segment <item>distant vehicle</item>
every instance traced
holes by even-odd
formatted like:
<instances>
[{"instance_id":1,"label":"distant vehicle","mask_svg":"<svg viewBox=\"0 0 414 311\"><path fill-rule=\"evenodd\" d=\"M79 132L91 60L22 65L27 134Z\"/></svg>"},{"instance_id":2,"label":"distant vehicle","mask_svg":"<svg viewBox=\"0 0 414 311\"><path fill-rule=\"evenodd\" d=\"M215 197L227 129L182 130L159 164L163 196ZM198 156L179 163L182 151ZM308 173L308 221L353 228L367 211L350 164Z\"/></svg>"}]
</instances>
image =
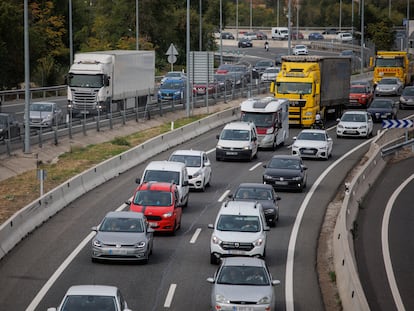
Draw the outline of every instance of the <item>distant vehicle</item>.
<instances>
[{"instance_id":1,"label":"distant vehicle","mask_svg":"<svg viewBox=\"0 0 414 311\"><path fill-rule=\"evenodd\" d=\"M338 122L336 130L337 137L340 138L345 136L352 137L363 137L367 138L372 135L373 127L373 122L371 114L366 111L353 111L351 110L344 113L340 119L337 119Z\"/></svg>"},{"instance_id":2,"label":"distant vehicle","mask_svg":"<svg viewBox=\"0 0 414 311\"><path fill-rule=\"evenodd\" d=\"M255 40L257 39L257 36L255 32L247 32L243 34L243 37L244 39Z\"/></svg>"},{"instance_id":3,"label":"distant vehicle","mask_svg":"<svg viewBox=\"0 0 414 311\"><path fill-rule=\"evenodd\" d=\"M355 55L354 51L352 50L344 50L340 52L340 56L347 56L351 57Z\"/></svg>"},{"instance_id":4,"label":"distant vehicle","mask_svg":"<svg viewBox=\"0 0 414 311\"><path fill-rule=\"evenodd\" d=\"M257 32L256 33L256 38L259 40L267 40L268 38L268 37L264 32L260 31L259 31Z\"/></svg>"},{"instance_id":5,"label":"distant vehicle","mask_svg":"<svg viewBox=\"0 0 414 311\"><path fill-rule=\"evenodd\" d=\"M128 307L127 303L119 289L117 287L104 285L77 285L69 287L60 305L56 308L48 308L47 311L70 311L75 310L79 311L84 310L100 310L123 311L131 311ZM86 304L87 308L84 308Z\"/></svg>"},{"instance_id":6,"label":"distant vehicle","mask_svg":"<svg viewBox=\"0 0 414 311\"><path fill-rule=\"evenodd\" d=\"M347 32L340 32L341 33L338 33L336 38L338 38L336 39L342 42L351 42L353 39L352 34Z\"/></svg>"},{"instance_id":7,"label":"distant vehicle","mask_svg":"<svg viewBox=\"0 0 414 311\"><path fill-rule=\"evenodd\" d=\"M175 150L170 156L168 160L176 162L181 162L185 164L188 173L188 177L190 189L205 191L206 186L210 186L212 174L211 163L205 151L197 150Z\"/></svg>"},{"instance_id":8,"label":"distant vehicle","mask_svg":"<svg viewBox=\"0 0 414 311\"><path fill-rule=\"evenodd\" d=\"M329 34L329 35L333 34L337 34L338 32L338 30L334 28L329 28L322 32L322 34Z\"/></svg>"},{"instance_id":9,"label":"distant vehicle","mask_svg":"<svg viewBox=\"0 0 414 311\"><path fill-rule=\"evenodd\" d=\"M289 36L289 29L286 27L272 27L271 30L271 36L273 40L288 40Z\"/></svg>"},{"instance_id":10,"label":"distant vehicle","mask_svg":"<svg viewBox=\"0 0 414 311\"><path fill-rule=\"evenodd\" d=\"M286 54L276 54L275 59L275 64L276 66L280 66L282 63L282 57Z\"/></svg>"},{"instance_id":11,"label":"distant vehicle","mask_svg":"<svg viewBox=\"0 0 414 311\"><path fill-rule=\"evenodd\" d=\"M292 145L292 155L296 155L305 158L312 158L323 159L328 160L332 153L333 141L326 130L316 129L304 129L299 133L297 137L293 137L294 142Z\"/></svg>"},{"instance_id":12,"label":"distant vehicle","mask_svg":"<svg viewBox=\"0 0 414 311\"><path fill-rule=\"evenodd\" d=\"M181 79L183 80L187 78L186 74L181 71L170 71L161 79L160 83L161 85L167 80Z\"/></svg>"},{"instance_id":13,"label":"distant vehicle","mask_svg":"<svg viewBox=\"0 0 414 311\"><path fill-rule=\"evenodd\" d=\"M321 33L315 32L311 33L308 36L308 40L324 40L324 36Z\"/></svg>"},{"instance_id":14,"label":"distant vehicle","mask_svg":"<svg viewBox=\"0 0 414 311\"><path fill-rule=\"evenodd\" d=\"M270 82L275 81L277 76L280 71L280 67L269 67L264 70L261 76L261 82Z\"/></svg>"},{"instance_id":15,"label":"distant vehicle","mask_svg":"<svg viewBox=\"0 0 414 311\"><path fill-rule=\"evenodd\" d=\"M232 75L227 73L225 74L214 74L214 78L216 82L217 80L219 90L222 92L226 91L230 91L232 89L233 85Z\"/></svg>"},{"instance_id":16,"label":"distant vehicle","mask_svg":"<svg viewBox=\"0 0 414 311\"><path fill-rule=\"evenodd\" d=\"M211 310L274 310L276 302L276 296L274 292L274 286L280 284L280 280L273 280L271 275L264 260L257 258L237 257L225 258L216 272L213 277L207 278L207 282L212 283L211 300ZM246 305L255 307L249 307L246 309Z\"/></svg>"},{"instance_id":17,"label":"distant vehicle","mask_svg":"<svg viewBox=\"0 0 414 311\"><path fill-rule=\"evenodd\" d=\"M125 211L108 212L103 220L98 226L92 228L96 233L91 243L92 253L92 261L103 260L128 260L141 261L147 263L152 252L153 242L153 234L154 230L148 226L144 214L135 212Z\"/></svg>"},{"instance_id":18,"label":"distant vehicle","mask_svg":"<svg viewBox=\"0 0 414 311\"><path fill-rule=\"evenodd\" d=\"M223 39L227 39L234 40L235 38L233 34L229 32L222 32L221 34L221 38Z\"/></svg>"},{"instance_id":19,"label":"distant vehicle","mask_svg":"<svg viewBox=\"0 0 414 311\"><path fill-rule=\"evenodd\" d=\"M300 32L292 31L291 35L291 39L296 40L303 40L304 38L304 37L303 33L299 31Z\"/></svg>"},{"instance_id":20,"label":"distant vehicle","mask_svg":"<svg viewBox=\"0 0 414 311\"><path fill-rule=\"evenodd\" d=\"M193 95L197 96L212 95L213 98L216 98L218 96L219 88L217 81L212 81L208 83L194 83L193 86Z\"/></svg>"},{"instance_id":21,"label":"distant vehicle","mask_svg":"<svg viewBox=\"0 0 414 311\"><path fill-rule=\"evenodd\" d=\"M257 73L255 78L259 78L266 68L273 67L274 67L274 61L265 59L266 60L261 60L257 61L253 67L253 70L256 74ZM255 75L254 73L253 75Z\"/></svg>"},{"instance_id":22,"label":"distant vehicle","mask_svg":"<svg viewBox=\"0 0 414 311\"><path fill-rule=\"evenodd\" d=\"M399 105L400 109L413 108L414 108L414 86L406 86L403 91L400 97L399 101L400 101Z\"/></svg>"},{"instance_id":23,"label":"distant vehicle","mask_svg":"<svg viewBox=\"0 0 414 311\"><path fill-rule=\"evenodd\" d=\"M350 107L354 107L367 108L372 101L374 97L373 93L369 87L365 85L352 84L350 87L349 100L348 104L345 106Z\"/></svg>"},{"instance_id":24,"label":"distant vehicle","mask_svg":"<svg viewBox=\"0 0 414 311\"><path fill-rule=\"evenodd\" d=\"M30 106L29 117L29 121L30 127L48 127L57 126L62 123L63 123L64 117L63 113L61 109L57 103L51 102L33 102Z\"/></svg>"},{"instance_id":25,"label":"distant vehicle","mask_svg":"<svg viewBox=\"0 0 414 311\"><path fill-rule=\"evenodd\" d=\"M237 188L234 195L230 195L231 198L237 200L258 202L262 205L266 221L268 225L274 227L279 219L279 208L278 201L282 199L276 194L272 186L267 184L259 183L241 183Z\"/></svg>"},{"instance_id":26,"label":"distant vehicle","mask_svg":"<svg viewBox=\"0 0 414 311\"><path fill-rule=\"evenodd\" d=\"M293 190L302 191L306 188L307 178L307 167L302 161L301 157L294 155L273 155L269 162L263 166L265 170L263 174L263 183L272 185L276 190Z\"/></svg>"},{"instance_id":27,"label":"distant vehicle","mask_svg":"<svg viewBox=\"0 0 414 311\"><path fill-rule=\"evenodd\" d=\"M20 137L20 125L18 121L16 119L14 114L6 113L0 113L0 141L4 140L5 139L12 139L16 137Z\"/></svg>"},{"instance_id":28,"label":"distant vehicle","mask_svg":"<svg viewBox=\"0 0 414 311\"><path fill-rule=\"evenodd\" d=\"M380 122L383 120L397 119L397 104L393 99L383 98L375 98L370 105L367 110L371 115L374 122Z\"/></svg>"},{"instance_id":29,"label":"distant vehicle","mask_svg":"<svg viewBox=\"0 0 414 311\"><path fill-rule=\"evenodd\" d=\"M404 86L400 80L401 79L395 78L382 78L378 83L375 89L375 95L377 96L381 96L394 95L399 96L402 94Z\"/></svg>"},{"instance_id":30,"label":"distant vehicle","mask_svg":"<svg viewBox=\"0 0 414 311\"><path fill-rule=\"evenodd\" d=\"M130 206L130 211L143 213L150 227L157 232L167 232L173 235L181 226L182 212L182 208L178 200L179 198L178 188L175 184L167 182L148 182L140 184L136 189L132 201L124 202Z\"/></svg>"},{"instance_id":31,"label":"distant vehicle","mask_svg":"<svg viewBox=\"0 0 414 311\"><path fill-rule=\"evenodd\" d=\"M183 103L185 98L186 90L186 81L181 79L166 79L160 87L158 91L157 97L158 101L159 102L167 100L177 101L181 103Z\"/></svg>"},{"instance_id":32,"label":"distant vehicle","mask_svg":"<svg viewBox=\"0 0 414 311\"><path fill-rule=\"evenodd\" d=\"M238 47L241 48L253 47L253 44L251 40L247 38L241 38L238 43Z\"/></svg>"},{"instance_id":33,"label":"distant vehicle","mask_svg":"<svg viewBox=\"0 0 414 311\"><path fill-rule=\"evenodd\" d=\"M373 91L373 85L371 80L353 80L349 82L351 87L355 85L361 85L367 87L372 93Z\"/></svg>"},{"instance_id":34,"label":"distant vehicle","mask_svg":"<svg viewBox=\"0 0 414 311\"><path fill-rule=\"evenodd\" d=\"M296 55L308 55L308 50L306 46L304 45L297 45L295 46L294 46L293 50L293 54Z\"/></svg>"}]
</instances>

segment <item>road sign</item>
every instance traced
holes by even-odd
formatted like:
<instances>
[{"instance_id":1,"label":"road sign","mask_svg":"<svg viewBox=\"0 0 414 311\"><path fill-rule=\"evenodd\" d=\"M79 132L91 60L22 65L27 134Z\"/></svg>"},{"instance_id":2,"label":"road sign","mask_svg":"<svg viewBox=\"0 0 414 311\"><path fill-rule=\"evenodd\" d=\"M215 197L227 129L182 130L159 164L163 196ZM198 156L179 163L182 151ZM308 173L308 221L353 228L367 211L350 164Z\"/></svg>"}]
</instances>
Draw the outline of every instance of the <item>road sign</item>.
<instances>
[{"instance_id":1,"label":"road sign","mask_svg":"<svg viewBox=\"0 0 414 311\"><path fill-rule=\"evenodd\" d=\"M167 57L169 63L172 64L174 64L176 62L177 58L175 55L168 55L168 59Z\"/></svg>"},{"instance_id":2,"label":"road sign","mask_svg":"<svg viewBox=\"0 0 414 311\"><path fill-rule=\"evenodd\" d=\"M413 127L413 120L383 120L382 123L382 127L385 128L406 128Z\"/></svg>"},{"instance_id":3,"label":"road sign","mask_svg":"<svg viewBox=\"0 0 414 311\"><path fill-rule=\"evenodd\" d=\"M166 55L178 55L178 52L173 44L171 43L169 48L168 49L166 53Z\"/></svg>"}]
</instances>

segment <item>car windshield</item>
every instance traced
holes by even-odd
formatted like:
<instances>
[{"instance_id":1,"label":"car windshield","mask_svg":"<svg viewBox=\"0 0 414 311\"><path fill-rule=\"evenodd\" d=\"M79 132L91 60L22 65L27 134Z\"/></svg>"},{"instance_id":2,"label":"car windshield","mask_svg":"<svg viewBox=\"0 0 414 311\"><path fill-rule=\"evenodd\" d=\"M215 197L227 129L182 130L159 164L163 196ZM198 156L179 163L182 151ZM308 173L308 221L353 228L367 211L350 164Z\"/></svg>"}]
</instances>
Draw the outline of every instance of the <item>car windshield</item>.
<instances>
[{"instance_id":1,"label":"car windshield","mask_svg":"<svg viewBox=\"0 0 414 311\"><path fill-rule=\"evenodd\" d=\"M268 166L269 168L280 169L287 169L296 170L300 169L300 160L296 159L280 158L273 158L270 162Z\"/></svg>"},{"instance_id":2,"label":"car windshield","mask_svg":"<svg viewBox=\"0 0 414 311\"><path fill-rule=\"evenodd\" d=\"M223 74L216 74L218 75L214 75L214 79L220 82L222 82L230 79L231 78Z\"/></svg>"},{"instance_id":3,"label":"car windshield","mask_svg":"<svg viewBox=\"0 0 414 311\"><path fill-rule=\"evenodd\" d=\"M312 84L310 83L290 82L278 82L277 85L277 93L282 94L311 94L312 92Z\"/></svg>"},{"instance_id":4,"label":"car windshield","mask_svg":"<svg viewBox=\"0 0 414 311\"><path fill-rule=\"evenodd\" d=\"M147 170L144 175L143 182L148 182L152 181L161 182L165 182L179 184L179 172L175 171L157 170Z\"/></svg>"},{"instance_id":5,"label":"car windshield","mask_svg":"<svg viewBox=\"0 0 414 311\"><path fill-rule=\"evenodd\" d=\"M392 107L392 103L388 101L373 101L370 106L370 108L387 108L391 109Z\"/></svg>"},{"instance_id":6,"label":"car windshield","mask_svg":"<svg viewBox=\"0 0 414 311\"><path fill-rule=\"evenodd\" d=\"M294 48L299 49L306 49L306 46L302 45L298 45Z\"/></svg>"},{"instance_id":7,"label":"car windshield","mask_svg":"<svg viewBox=\"0 0 414 311\"><path fill-rule=\"evenodd\" d=\"M171 156L170 161L185 163L187 167L200 167L201 165L201 156L193 155L183 155L175 154Z\"/></svg>"},{"instance_id":8,"label":"car windshield","mask_svg":"<svg viewBox=\"0 0 414 311\"><path fill-rule=\"evenodd\" d=\"M178 80L176 81L168 81L164 82L162 86L160 87L163 89L180 89L183 85L183 83L177 81L180 81Z\"/></svg>"},{"instance_id":9,"label":"car windshield","mask_svg":"<svg viewBox=\"0 0 414 311\"><path fill-rule=\"evenodd\" d=\"M106 217L102 223L99 229L99 231L106 232L144 232L143 227L142 221L140 219L136 218L122 218L110 217Z\"/></svg>"},{"instance_id":10,"label":"car windshield","mask_svg":"<svg viewBox=\"0 0 414 311\"><path fill-rule=\"evenodd\" d=\"M226 215L222 214L219 218L217 225L217 230L224 231L248 232L259 232L261 228L260 223L258 216L254 216L232 215Z\"/></svg>"},{"instance_id":11,"label":"car windshield","mask_svg":"<svg viewBox=\"0 0 414 311\"><path fill-rule=\"evenodd\" d=\"M52 106L53 105L49 104L34 103L30 105L30 111L48 112L51 112L52 110Z\"/></svg>"},{"instance_id":12,"label":"car windshield","mask_svg":"<svg viewBox=\"0 0 414 311\"><path fill-rule=\"evenodd\" d=\"M143 190L141 191L137 191L134 198L133 203L137 205L163 206L171 206L172 204L172 194L171 192L161 191L147 190Z\"/></svg>"},{"instance_id":13,"label":"car windshield","mask_svg":"<svg viewBox=\"0 0 414 311\"><path fill-rule=\"evenodd\" d=\"M265 268L256 266L223 266L218 276L217 284L229 285L262 286L266 286L270 285L270 281L267 273Z\"/></svg>"},{"instance_id":14,"label":"car windshield","mask_svg":"<svg viewBox=\"0 0 414 311\"><path fill-rule=\"evenodd\" d=\"M393 84L398 84L398 83L397 79L390 79L384 78L382 79L377 83L382 84L388 84L386 85Z\"/></svg>"},{"instance_id":15,"label":"car windshield","mask_svg":"<svg viewBox=\"0 0 414 311\"><path fill-rule=\"evenodd\" d=\"M181 77L181 73L179 72L170 72L166 74L166 77L170 78L173 77L171 78Z\"/></svg>"},{"instance_id":16,"label":"car windshield","mask_svg":"<svg viewBox=\"0 0 414 311\"><path fill-rule=\"evenodd\" d=\"M367 93L367 89L366 91L365 87L351 87L350 89L350 93L358 94Z\"/></svg>"},{"instance_id":17,"label":"car windshield","mask_svg":"<svg viewBox=\"0 0 414 311\"><path fill-rule=\"evenodd\" d=\"M117 311L115 298L111 296L82 295L71 295L66 298L62 306L61 311L87 311L96 310Z\"/></svg>"},{"instance_id":18,"label":"car windshield","mask_svg":"<svg viewBox=\"0 0 414 311\"><path fill-rule=\"evenodd\" d=\"M264 73L279 73L280 69L276 67L274 68L269 68L264 71Z\"/></svg>"},{"instance_id":19,"label":"car windshield","mask_svg":"<svg viewBox=\"0 0 414 311\"><path fill-rule=\"evenodd\" d=\"M269 189L265 189L249 187L242 187L237 190L235 196L236 199L251 200L272 200L272 191Z\"/></svg>"},{"instance_id":20,"label":"car windshield","mask_svg":"<svg viewBox=\"0 0 414 311\"><path fill-rule=\"evenodd\" d=\"M326 137L324 133L314 132L302 132L298 135L297 140L306 140L321 141L325 141L326 139Z\"/></svg>"},{"instance_id":21,"label":"car windshield","mask_svg":"<svg viewBox=\"0 0 414 311\"><path fill-rule=\"evenodd\" d=\"M225 140L245 141L249 141L250 139L250 135L248 130L242 130L228 129L224 129L221 134L220 139Z\"/></svg>"},{"instance_id":22,"label":"car windshield","mask_svg":"<svg viewBox=\"0 0 414 311\"><path fill-rule=\"evenodd\" d=\"M261 61L257 62L255 66L258 67L268 67L272 66L272 62L270 61Z\"/></svg>"},{"instance_id":23,"label":"car windshield","mask_svg":"<svg viewBox=\"0 0 414 311\"><path fill-rule=\"evenodd\" d=\"M402 95L405 96L414 96L414 88L408 87L407 86L404 90Z\"/></svg>"},{"instance_id":24,"label":"car windshield","mask_svg":"<svg viewBox=\"0 0 414 311\"><path fill-rule=\"evenodd\" d=\"M352 122L366 122L366 118L364 114L355 114L347 113L349 114L344 114L341 119L341 121Z\"/></svg>"},{"instance_id":25,"label":"car windshield","mask_svg":"<svg viewBox=\"0 0 414 311\"><path fill-rule=\"evenodd\" d=\"M242 121L252 122L258 127L271 127L273 124L273 113L261 113L247 112L243 112L241 118Z\"/></svg>"}]
</instances>

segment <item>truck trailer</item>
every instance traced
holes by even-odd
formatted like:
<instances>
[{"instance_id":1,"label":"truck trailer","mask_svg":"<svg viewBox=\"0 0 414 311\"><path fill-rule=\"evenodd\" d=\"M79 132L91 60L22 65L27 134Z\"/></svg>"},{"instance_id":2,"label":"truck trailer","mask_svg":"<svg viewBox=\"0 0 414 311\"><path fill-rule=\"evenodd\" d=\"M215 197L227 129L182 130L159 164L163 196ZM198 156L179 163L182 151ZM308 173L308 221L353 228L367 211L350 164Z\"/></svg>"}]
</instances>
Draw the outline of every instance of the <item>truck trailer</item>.
<instances>
[{"instance_id":1,"label":"truck trailer","mask_svg":"<svg viewBox=\"0 0 414 311\"><path fill-rule=\"evenodd\" d=\"M374 66L373 81L375 87L381 79L385 77L394 77L399 79L404 85L408 85L412 82L414 74L414 64L410 58L406 51L377 51L373 65L372 63L372 58L370 59L371 63L371 66Z\"/></svg>"},{"instance_id":2,"label":"truck trailer","mask_svg":"<svg viewBox=\"0 0 414 311\"><path fill-rule=\"evenodd\" d=\"M68 108L75 114L98 114L101 112L110 113L136 107L140 103L146 104L149 97L154 92L155 78L155 51L121 50L113 50L111 51L100 51L76 54L72 65L67 76L68 92Z\"/></svg>"},{"instance_id":3,"label":"truck trailer","mask_svg":"<svg viewBox=\"0 0 414 311\"><path fill-rule=\"evenodd\" d=\"M324 119L327 119L328 115L332 115L336 118L341 116L344 106L348 103L350 85L351 67L351 60L349 57L327 56L282 56L282 62L281 69L277 77L275 82L271 83L270 90L276 98L284 98L288 99L290 104L289 111L289 124L304 127L310 127L314 122L318 111Z\"/></svg>"}]
</instances>

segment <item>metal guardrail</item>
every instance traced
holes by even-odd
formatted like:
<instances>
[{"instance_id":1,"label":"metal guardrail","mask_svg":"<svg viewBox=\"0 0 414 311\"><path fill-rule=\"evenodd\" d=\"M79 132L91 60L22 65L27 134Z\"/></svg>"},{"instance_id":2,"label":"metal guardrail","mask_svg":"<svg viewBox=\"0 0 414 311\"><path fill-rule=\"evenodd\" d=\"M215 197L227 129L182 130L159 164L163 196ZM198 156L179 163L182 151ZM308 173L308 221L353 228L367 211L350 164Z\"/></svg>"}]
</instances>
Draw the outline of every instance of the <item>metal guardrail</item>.
<instances>
[{"instance_id":1,"label":"metal guardrail","mask_svg":"<svg viewBox=\"0 0 414 311\"><path fill-rule=\"evenodd\" d=\"M390 147L386 148L382 148L381 152L381 156L384 157L391 155L400 150L408 146L414 146L414 139L410 139L412 140L407 140L401 143L399 143Z\"/></svg>"}]
</instances>

